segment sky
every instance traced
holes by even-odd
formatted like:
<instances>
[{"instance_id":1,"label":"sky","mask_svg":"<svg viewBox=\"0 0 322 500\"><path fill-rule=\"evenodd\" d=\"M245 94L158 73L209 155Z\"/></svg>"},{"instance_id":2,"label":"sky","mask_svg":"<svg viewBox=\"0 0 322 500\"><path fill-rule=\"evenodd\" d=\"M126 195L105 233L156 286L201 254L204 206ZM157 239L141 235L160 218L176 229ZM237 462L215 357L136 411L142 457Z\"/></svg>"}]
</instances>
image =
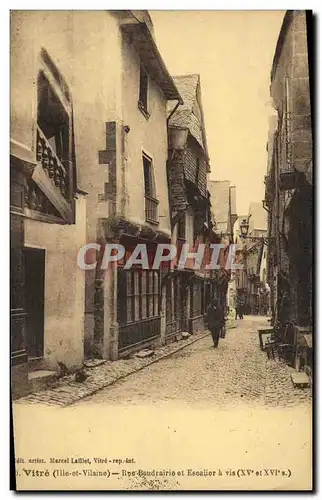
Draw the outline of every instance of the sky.
<instances>
[{"instance_id":1,"label":"sky","mask_svg":"<svg viewBox=\"0 0 322 500\"><path fill-rule=\"evenodd\" d=\"M269 92L271 68L278 36L285 12L275 10L251 11L166 11L149 11L154 25L155 35L158 47L171 75L200 73L202 99L211 169L210 180L230 180L232 185L236 185L237 199L237 213L247 214L250 202L260 202L264 196L264 187L263 180L267 167L267 157L266 146L268 134L268 117L270 113L270 99Z\"/></svg>"}]
</instances>

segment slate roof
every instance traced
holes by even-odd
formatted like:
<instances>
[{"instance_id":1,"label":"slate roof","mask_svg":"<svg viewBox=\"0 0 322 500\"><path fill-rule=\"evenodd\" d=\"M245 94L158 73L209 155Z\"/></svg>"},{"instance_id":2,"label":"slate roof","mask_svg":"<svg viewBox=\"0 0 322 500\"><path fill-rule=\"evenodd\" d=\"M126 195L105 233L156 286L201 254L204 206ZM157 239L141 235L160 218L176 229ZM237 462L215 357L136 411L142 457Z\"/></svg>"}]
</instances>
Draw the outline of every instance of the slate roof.
<instances>
[{"instance_id":1,"label":"slate roof","mask_svg":"<svg viewBox=\"0 0 322 500\"><path fill-rule=\"evenodd\" d=\"M197 87L200 82L200 78L198 74L189 74L187 75L172 76L173 80L184 102L175 112L170 119L169 125L175 127L188 128L191 135L192 135L207 154L207 148L203 136L202 125L197 117L193 113L193 109L197 96ZM176 104L174 103L168 102L167 111L168 117Z\"/></svg>"}]
</instances>

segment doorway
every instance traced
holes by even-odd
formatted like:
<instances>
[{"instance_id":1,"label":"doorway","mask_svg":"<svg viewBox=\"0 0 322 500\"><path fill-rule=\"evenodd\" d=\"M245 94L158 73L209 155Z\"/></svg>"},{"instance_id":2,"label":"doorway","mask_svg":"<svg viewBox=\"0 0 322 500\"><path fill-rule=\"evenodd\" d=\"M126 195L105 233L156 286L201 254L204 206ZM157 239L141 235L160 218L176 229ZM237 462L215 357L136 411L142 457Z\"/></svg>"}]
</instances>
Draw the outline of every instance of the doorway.
<instances>
[{"instance_id":1,"label":"doorway","mask_svg":"<svg viewBox=\"0 0 322 500\"><path fill-rule=\"evenodd\" d=\"M24 248L25 272L25 301L27 318L26 323L26 341L28 358L36 358L43 357L44 345L44 304L45 282L45 249Z\"/></svg>"}]
</instances>

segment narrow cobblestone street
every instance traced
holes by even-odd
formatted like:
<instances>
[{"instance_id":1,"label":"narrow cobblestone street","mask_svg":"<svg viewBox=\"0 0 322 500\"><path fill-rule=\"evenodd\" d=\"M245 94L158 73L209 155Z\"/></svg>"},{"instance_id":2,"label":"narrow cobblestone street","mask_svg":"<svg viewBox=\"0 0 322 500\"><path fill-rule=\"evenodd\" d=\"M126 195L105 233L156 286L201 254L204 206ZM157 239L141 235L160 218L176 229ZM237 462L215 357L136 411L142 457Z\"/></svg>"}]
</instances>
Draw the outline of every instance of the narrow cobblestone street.
<instances>
[{"instance_id":1,"label":"narrow cobblestone street","mask_svg":"<svg viewBox=\"0 0 322 500\"><path fill-rule=\"evenodd\" d=\"M164 359L96 394L86 399L81 403L121 403L126 405L157 404L169 401L185 402L190 405L236 405L240 404L292 406L310 402L311 396L310 390L294 389L290 377L293 370L284 363L268 360L266 354L260 351L258 341L258 327L267 324L267 318L249 316L236 322L237 327L227 331L226 338L220 340L218 349L213 348L211 336L207 336Z\"/></svg>"},{"instance_id":2,"label":"narrow cobblestone street","mask_svg":"<svg viewBox=\"0 0 322 500\"><path fill-rule=\"evenodd\" d=\"M294 389L290 379L291 369L284 364L267 360L266 355L259 350L257 328L267 322L266 318L246 317L220 341L218 349L214 349L209 335L117 382L91 396L65 408L22 400L14 405L15 430L19 437L15 444L16 457L25 456L24 450L28 449L29 457L42 457L47 468L79 473L76 485L79 490L92 488L114 490L239 489L309 489L311 484L311 467L302 464L310 464L311 450L311 419L310 390ZM52 481L40 477L37 488L68 489L70 478L60 471L58 477ZM84 457L89 465L54 465L50 457ZM88 469L90 464L94 473L107 471L109 478L82 474L83 468ZM34 489L33 479L26 477L23 484L26 489ZM167 472L156 477L155 470Z\"/></svg>"}]
</instances>

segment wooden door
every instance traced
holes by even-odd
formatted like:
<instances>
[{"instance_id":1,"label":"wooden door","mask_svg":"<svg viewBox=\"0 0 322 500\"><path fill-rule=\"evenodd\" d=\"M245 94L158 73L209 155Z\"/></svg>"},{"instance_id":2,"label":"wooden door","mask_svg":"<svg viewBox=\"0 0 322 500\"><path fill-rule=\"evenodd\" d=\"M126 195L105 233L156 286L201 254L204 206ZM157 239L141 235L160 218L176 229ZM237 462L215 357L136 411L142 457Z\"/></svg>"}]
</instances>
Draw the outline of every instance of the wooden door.
<instances>
[{"instance_id":1,"label":"wooden door","mask_svg":"<svg viewBox=\"0 0 322 500\"><path fill-rule=\"evenodd\" d=\"M44 341L44 291L45 269L45 251L41 249L29 248L24 248L25 276L25 299L27 318L27 342L28 358L43 357Z\"/></svg>"}]
</instances>

